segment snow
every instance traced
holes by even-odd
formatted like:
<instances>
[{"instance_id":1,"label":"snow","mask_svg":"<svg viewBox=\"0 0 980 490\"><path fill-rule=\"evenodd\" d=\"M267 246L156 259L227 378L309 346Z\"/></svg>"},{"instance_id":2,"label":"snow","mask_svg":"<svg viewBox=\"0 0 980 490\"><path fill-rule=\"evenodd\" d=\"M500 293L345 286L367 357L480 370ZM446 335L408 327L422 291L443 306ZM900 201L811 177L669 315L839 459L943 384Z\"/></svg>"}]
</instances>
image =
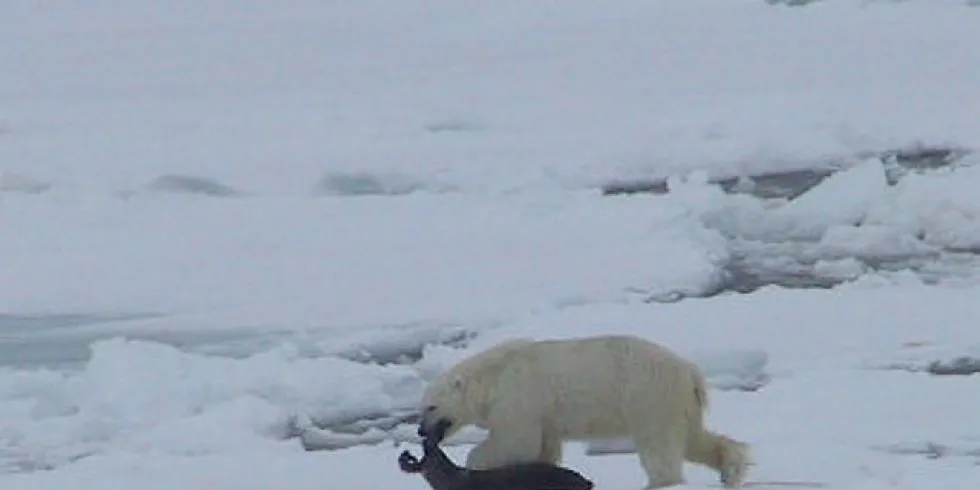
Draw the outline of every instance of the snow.
<instances>
[{"instance_id":1,"label":"snow","mask_svg":"<svg viewBox=\"0 0 980 490\"><path fill-rule=\"evenodd\" d=\"M980 11L961 1L817 1L796 8L765 0L615 0L572 8L555 2L340 1L85 2L8 0L0 4L0 306L0 486L4 489L262 489L278 487L426 488L423 479L398 472L394 442L414 446L413 410L424 383L460 359L510 337L562 338L626 332L664 343L702 366L711 384L710 426L752 444L757 461L749 479L764 489L818 483L829 489L973 489L980 450L980 416L974 399L979 361L980 214L977 31ZM566 463L609 490L641 489L644 474L623 440L568 444ZM805 169L830 174L797 197L761 197L751 180L765 174L791 181ZM604 196L603 185L662 180L663 192ZM469 429L446 446L458 462L483 433ZM718 478L703 468L687 466L688 488L713 488Z\"/></svg>"}]
</instances>

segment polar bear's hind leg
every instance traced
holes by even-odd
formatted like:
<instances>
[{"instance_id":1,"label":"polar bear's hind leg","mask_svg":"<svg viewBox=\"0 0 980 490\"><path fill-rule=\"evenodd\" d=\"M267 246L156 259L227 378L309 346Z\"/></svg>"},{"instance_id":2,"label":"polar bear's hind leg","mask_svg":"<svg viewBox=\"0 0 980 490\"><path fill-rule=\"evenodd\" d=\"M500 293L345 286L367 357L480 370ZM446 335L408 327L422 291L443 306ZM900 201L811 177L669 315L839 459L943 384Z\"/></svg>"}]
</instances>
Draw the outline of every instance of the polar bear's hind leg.
<instances>
[{"instance_id":1,"label":"polar bear's hind leg","mask_svg":"<svg viewBox=\"0 0 980 490\"><path fill-rule=\"evenodd\" d=\"M661 425L651 425L635 433L634 438L640 463L648 477L647 489L652 490L685 483L683 473L683 467L685 459L686 441L686 432L684 427Z\"/></svg>"}]
</instances>

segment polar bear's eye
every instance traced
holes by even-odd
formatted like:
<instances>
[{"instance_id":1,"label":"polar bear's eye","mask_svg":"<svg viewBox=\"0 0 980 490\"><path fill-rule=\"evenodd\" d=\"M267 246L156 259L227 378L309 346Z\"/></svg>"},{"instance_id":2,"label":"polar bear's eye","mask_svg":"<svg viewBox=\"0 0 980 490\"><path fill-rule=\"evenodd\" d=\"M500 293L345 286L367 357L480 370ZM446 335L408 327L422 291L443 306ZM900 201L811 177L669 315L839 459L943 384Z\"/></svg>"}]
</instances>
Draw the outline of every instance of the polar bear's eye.
<instances>
[{"instance_id":1,"label":"polar bear's eye","mask_svg":"<svg viewBox=\"0 0 980 490\"><path fill-rule=\"evenodd\" d=\"M432 412L436 410L436 406L434 405L430 405L426 407L425 406L425 411L428 412Z\"/></svg>"}]
</instances>

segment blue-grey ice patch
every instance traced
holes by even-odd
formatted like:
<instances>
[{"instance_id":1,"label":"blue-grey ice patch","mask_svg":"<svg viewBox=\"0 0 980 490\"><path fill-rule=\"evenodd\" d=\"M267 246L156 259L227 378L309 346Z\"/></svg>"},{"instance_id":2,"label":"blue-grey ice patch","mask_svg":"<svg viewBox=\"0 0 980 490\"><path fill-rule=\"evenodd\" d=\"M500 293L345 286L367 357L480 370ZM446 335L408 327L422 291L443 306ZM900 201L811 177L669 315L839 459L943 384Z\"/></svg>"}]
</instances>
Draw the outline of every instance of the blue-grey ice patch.
<instances>
[{"instance_id":1,"label":"blue-grey ice patch","mask_svg":"<svg viewBox=\"0 0 980 490\"><path fill-rule=\"evenodd\" d=\"M0 170L0 193L10 193L39 194L51 189L51 184L47 182L19 173Z\"/></svg>"},{"instance_id":2,"label":"blue-grey ice patch","mask_svg":"<svg viewBox=\"0 0 980 490\"><path fill-rule=\"evenodd\" d=\"M926 373L939 376L967 376L980 373L980 344L974 344L963 347L939 347L926 344L913 343L908 345L890 360L866 363L868 368L875 369L897 370L918 373Z\"/></svg>"},{"instance_id":3,"label":"blue-grey ice patch","mask_svg":"<svg viewBox=\"0 0 980 490\"><path fill-rule=\"evenodd\" d=\"M314 187L314 193L318 195L337 196L364 196L368 195L381 196L400 196L426 190L438 192L444 190L437 186L431 186L420 180L402 174L381 174L366 172L345 172L339 171L326 173Z\"/></svg>"},{"instance_id":4,"label":"blue-grey ice patch","mask_svg":"<svg viewBox=\"0 0 980 490\"><path fill-rule=\"evenodd\" d=\"M0 368L4 366L26 368L71 369L81 367L90 357L89 345L98 336L77 334L77 330L85 327L159 317L164 315L146 312L148 313L68 313L26 314L0 314Z\"/></svg>"},{"instance_id":5,"label":"blue-grey ice patch","mask_svg":"<svg viewBox=\"0 0 980 490\"><path fill-rule=\"evenodd\" d=\"M153 192L177 194L184 194L199 195L211 197L231 197L243 195L239 190L210 178L199 176L176 174L167 174L156 177L145 185L145 190Z\"/></svg>"},{"instance_id":6,"label":"blue-grey ice patch","mask_svg":"<svg viewBox=\"0 0 980 490\"><path fill-rule=\"evenodd\" d=\"M431 121L424 126L427 131L433 133L450 133L471 132L483 129L483 126L474 122L463 119L453 118L446 118Z\"/></svg>"},{"instance_id":7,"label":"blue-grey ice patch","mask_svg":"<svg viewBox=\"0 0 980 490\"><path fill-rule=\"evenodd\" d=\"M929 374L938 375L970 375L980 373L980 349L974 348L972 352L950 358L934 360L928 363L925 369Z\"/></svg>"},{"instance_id":8,"label":"blue-grey ice patch","mask_svg":"<svg viewBox=\"0 0 980 490\"><path fill-rule=\"evenodd\" d=\"M822 2L824 0L765 0L766 3L773 5L779 5L793 7L801 7L816 3Z\"/></svg>"},{"instance_id":9,"label":"blue-grey ice patch","mask_svg":"<svg viewBox=\"0 0 980 490\"><path fill-rule=\"evenodd\" d=\"M874 447L878 450L893 454L901 455L920 456L930 459L938 459L963 457L975 460L980 465L980 440L964 438L964 440L942 443L931 441L909 441Z\"/></svg>"}]
</instances>

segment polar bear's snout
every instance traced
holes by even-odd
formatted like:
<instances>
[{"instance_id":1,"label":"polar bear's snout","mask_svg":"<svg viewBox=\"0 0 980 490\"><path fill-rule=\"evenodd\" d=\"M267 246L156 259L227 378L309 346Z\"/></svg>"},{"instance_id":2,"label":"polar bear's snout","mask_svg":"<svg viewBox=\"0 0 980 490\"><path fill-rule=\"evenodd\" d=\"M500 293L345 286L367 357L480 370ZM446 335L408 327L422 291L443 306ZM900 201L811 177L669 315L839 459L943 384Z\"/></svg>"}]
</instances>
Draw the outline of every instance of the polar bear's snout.
<instances>
[{"instance_id":1,"label":"polar bear's snout","mask_svg":"<svg viewBox=\"0 0 980 490\"><path fill-rule=\"evenodd\" d=\"M455 423L451 418L441 415L436 406L428 406L422 413L418 429L418 436L434 440L437 443L442 441Z\"/></svg>"}]
</instances>

